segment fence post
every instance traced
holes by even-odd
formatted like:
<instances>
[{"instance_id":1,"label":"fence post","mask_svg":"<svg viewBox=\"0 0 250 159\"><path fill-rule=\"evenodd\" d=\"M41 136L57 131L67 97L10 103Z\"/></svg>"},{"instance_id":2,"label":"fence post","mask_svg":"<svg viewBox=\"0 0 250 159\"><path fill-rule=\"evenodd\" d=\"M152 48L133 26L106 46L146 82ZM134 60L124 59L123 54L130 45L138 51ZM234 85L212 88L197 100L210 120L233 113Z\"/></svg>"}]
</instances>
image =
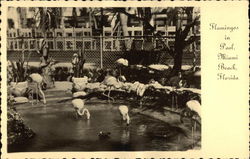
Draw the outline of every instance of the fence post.
<instances>
[{"instance_id":1,"label":"fence post","mask_svg":"<svg viewBox=\"0 0 250 159\"><path fill-rule=\"evenodd\" d=\"M100 64L101 70L103 67L103 37L104 36L100 35Z\"/></svg>"}]
</instances>

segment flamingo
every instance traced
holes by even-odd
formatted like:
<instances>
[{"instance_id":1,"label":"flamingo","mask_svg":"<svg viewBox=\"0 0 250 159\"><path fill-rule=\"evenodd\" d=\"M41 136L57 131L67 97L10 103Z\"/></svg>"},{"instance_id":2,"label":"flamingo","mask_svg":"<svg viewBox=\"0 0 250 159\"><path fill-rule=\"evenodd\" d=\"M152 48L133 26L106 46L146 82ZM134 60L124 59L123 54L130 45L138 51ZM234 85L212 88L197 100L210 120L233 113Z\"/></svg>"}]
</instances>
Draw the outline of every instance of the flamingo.
<instances>
[{"instance_id":1,"label":"flamingo","mask_svg":"<svg viewBox=\"0 0 250 159\"><path fill-rule=\"evenodd\" d=\"M188 111L195 112L195 114L197 114L200 118L201 116L201 105L199 101L192 99L186 102L186 107L182 113L185 113L183 112ZM196 130L196 121L194 121L194 124L192 126L192 139L194 142L194 133ZM181 120L183 123L182 119Z\"/></svg>"},{"instance_id":2,"label":"flamingo","mask_svg":"<svg viewBox=\"0 0 250 159\"><path fill-rule=\"evenodd\" d=\"M120 82L126 82L126 77L122 75L120 75L117 80Z\"/></svg>"},{"instance_id":3,"label":"flamingo","mask_svg":"<svg viewBox=\"0 0 250 159\"><path fill-rule=\"evenodd\" d=\"M128 107L125 105L120 105L119 108L120 113L122 116L122 118L125 122L126 120L127 125L131 124L130 123L130 118L128 114Z\"/></svg>"},{"instance_id":4,"label":"flamingo","mask_svg":"<svg viewBox=\"0 0 250 159\"><path fill-rule=\"evenodd\" d=\"M76 112L76 117L77 117L79 116L77 115L82 116L86 114L86 118L89 120L90 118L90 114L88 110L88 108L87 110L84 106L85 103L84 100L80 99L76 98L78 99L73 99L72 102L74 108Z\"/></svg>"},{"instance_id":5,"label":"flamingo","mask_svg":"<svg viewBox=\"0 0 250 159\"><path fill-rule=\"evenodd\" d=\"M198 114L199 117L201 117L201 106L199 102L200 101L195 100L191 100L187 102L186 105L190 110ZM194 126L192 126L192 136L194 142L194 133L196 130L196 121L194 121Z\"/></svg>"},{"instance_id":6,"label":"flamingo","mask_svg":"<svg viewBox=\"0 0 250 159\"><path fill-rule=\"evenodd\" d=\"M42 95L43 99L43 103L46 104L46 101L44 92L43 92L41 87L43 80L43 78L40 74L36 73L31 73L33 74L29 75L28 80L29 82L33 82L35 83L37 88L36 91L37 98L36 101L38 98L38 90Z\"/></svg>"},{"instance_id":7,"label":"flamingo","mask_svg":"<svg viewBox=\"0 0 250 159\"><path fill-rule=\"evenodd\" d=\"M111 88L113 87L118 88L119 88L121 83L113 76L107 75L109 76L106 76L102 83L108 86L108 92L109 90L108 95L105 95L103 92L103 94L114 101L114 98L110 97Z\"/></svg>"},{"instance_id":8,"label":"flamingo","mask_svg":"<svg viewBox=\"0 0 250 159\"><path fill-rule=\"evenodd\" d=\"M121 68L121 67L125 66L125 67L128 66L128 60L123 58L119 58L116 62L119 66L122 66L120 67L119 68L119 72L121 76Z\"/></svg>"},{"instance_id":9,"label":"flamingo","mask_svg":"<svg viewBox=\"0 0 250 159\"><path fill-rule=\"evenodd\" d=\"M116 62L117 64L125 66L128 66L128 60L127 60L123 58L119 58Z\"/></svg>"},{"instance_id":10,"label":"flamingo","mask_svg":"<svg viewBox=\"0 0 250 159\"><path fill-rule=\"evenodd\" d=\"M76 53L74 53L72 59L71 64L72 62L73 67L74 67L78 64L79 60L78 54Z\"/></svg>"},{"instance_id":11,"label":"flamingo","mask_svg":"<svg viewBox=\"0 0 250 159\"><path fill-rule=\"evenodd\" d=\"M201 116L201 106L199 102L200 101L194 100L189 100L186 104L187 107L192 111L196 112L197 113L200 118Z\"/></svg>"}]
</instances>

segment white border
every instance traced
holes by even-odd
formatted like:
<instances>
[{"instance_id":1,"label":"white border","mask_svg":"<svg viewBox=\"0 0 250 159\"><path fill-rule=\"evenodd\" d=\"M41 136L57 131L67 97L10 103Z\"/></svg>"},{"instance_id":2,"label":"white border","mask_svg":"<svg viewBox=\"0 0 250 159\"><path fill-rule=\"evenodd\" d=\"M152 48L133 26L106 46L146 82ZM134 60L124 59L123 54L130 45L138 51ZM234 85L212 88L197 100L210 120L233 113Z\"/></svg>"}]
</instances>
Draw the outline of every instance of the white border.
<instances>
[{"instance_id":1,"label":"white border","mask_svg":"<svg viewBox=\"0 0 250 159\"><path fill-rule=\"evenodd\" d=\"M106 1L98 2L88 1L90 2L60 1L48 1L44 2L38 1L29 2L25 1L10 2L2 2L1 12L2 10L1 21L2 19L1 29L1 54L2 70L1 74L2 80L1 86L2 98L1 133L2 131L2 158L53 158L83 158L113 158L117 157L122 158L152 158L150 157L159 158L179 158L183 157L187 158L212 157L229 157L248 158L248 113L248 49L248 36L247 1L227 1L213 2L209 1L199 2L190 1L172 2L168 1L164 2L143 2L122 2L118 1L114 2ZM6 123L6 97L7 93L6 86L6 37L6 26L7 21L6 16L7 6L38 7L42 6L51 7L128 7L159 7L190 6L201 7L201 57L202 79L202 106L203 110L202 129L202 150L198 151L170 152L157 151L129 152L52 152L30 153L6 153L6 132L7 128ZM216 33L209 31L207 24L214 21L219 22L224 22L233 25L239 25L241 29L236 39L234 39L236 43L240 40L239 48L239 60L237 63L239 67L239 75L241 79L235 83L227 82L220 82L215 79L216 69L216 52L215 48L218 43L214 43L220 36L221 32ZM229 100L232 96L236 100ZM220 96L219 98L215 96Z\"/></svg>"}]
</instances>

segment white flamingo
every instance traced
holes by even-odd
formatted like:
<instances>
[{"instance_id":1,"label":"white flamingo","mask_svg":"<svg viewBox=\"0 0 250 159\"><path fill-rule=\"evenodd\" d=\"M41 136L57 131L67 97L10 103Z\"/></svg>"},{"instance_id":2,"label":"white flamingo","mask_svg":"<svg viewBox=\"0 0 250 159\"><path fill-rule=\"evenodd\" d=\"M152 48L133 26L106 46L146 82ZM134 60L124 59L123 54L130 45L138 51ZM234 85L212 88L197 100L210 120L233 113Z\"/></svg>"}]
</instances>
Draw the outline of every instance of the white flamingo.
<instances>
[{"instance_id":1,"label":"white flamingo","mask_svg":"<svg viewBox=\"0 0 250 159\"><path fill-rule=\"evenodd\" d=\"M117 60L116 63L120 65L127 66L128 66L128 60L123 58L121 58Z\"/></svg>"},{"instance_id":2,"label":"white flamingo","mask_svg":"<svg viewBox=\"0 0 250 159\"><path fill-rule=\"evenodd\" d=\"M199 116L200 118L201 116L201 106L199 102L200 101L194 100L189 100L186 104L187 107L192 111L196 112Z\"/></svg>"},{"instance_id":3,"label":"white flamingo","mask_svg":"<svg viewBox=\"0 0 250 159\"><path fill-rule=\"evenodd\" d=\"M120 66L128 66L128 60L123 58L121 58L117 60L116 63ZM121 67L119 67L119 72L121 76Z\"/></svg>"},{"instance_id":4,"label":"white flamingo","mask_svg":"<svg viewBox=\"0 0 250 159\"><path fill-rule=\"evenodd\" d=\"M114 101L114 98L110 97L110 94L112 87L118 88L122 85L121 84L114 76L107 75L109 76L106 76L102 83L108 86L108 95L107 95L103 93L103 94Z\"/></svg>"},{"instance_id":5,"label":"white flamingo","mask_svg":"<svg viewBox=\"0 0 250 159\"><path fill-rule=\"evenodd\" d=\"M130 123L130 118L128 114L128 107L125 105L120 105L119 108L120 113L122 116L122 118L125 122L126 120L127 125L131 124Z\"/></svg>"},{"instance_id":6,"label":"white flamingo","mask_svg":"<svg viewBox=\"0 0 250 159\"><path fill-rule=\"evenodd\" d=\"M200 105L199 101L195 100L190 100L186 102L186 105L188 109L194 112L200 117L201 117L201 103ZM192 125L192 139L194 143L194 133L196 130L196 121L194 121L194 125Z\"/></svg>"},{"instance_id":7,"label":"white flamingo","mask_svg":"<svg viewBox=\"0 0 250 159\"><path fill-rule=\"evenodd\" d=\"M30 82L32 82L36 83L36 88L37 86L36 93L37 97L36 101L38 98L38 90L40 92L43 98L43 103L46 104L45 94L44 93L41 88L42 82L43 82L43 78L40 74L36 73L31 73L33 74L29 75Z\"/></svg>"},{"instance_id":8,"label":"white flamingo","mask_svg":"<svg viewBox=\"0 0 250 159\"><path fill-rule=\"evenodd\" d=\"M79 62L79 58L77 53L74 53L72 59L71 64L72 62L73 67L75 67Z\"/></svg>"},{"instance_id":9,"label":"white flamingo","mask_svg":"<svg viewBox=\"0 0 250 159\"><path fill-rule=\"evenodd\" d=\"M80 99L73 99L72 102L74 108L76 112L76 114L77 118L79 114L79 116L84 116L86 113L86 118L89 119L90 119L90 114L88 110L88 108L87 110L84 106L85 104L84 100Z\"/></svg>"}]
</instances>

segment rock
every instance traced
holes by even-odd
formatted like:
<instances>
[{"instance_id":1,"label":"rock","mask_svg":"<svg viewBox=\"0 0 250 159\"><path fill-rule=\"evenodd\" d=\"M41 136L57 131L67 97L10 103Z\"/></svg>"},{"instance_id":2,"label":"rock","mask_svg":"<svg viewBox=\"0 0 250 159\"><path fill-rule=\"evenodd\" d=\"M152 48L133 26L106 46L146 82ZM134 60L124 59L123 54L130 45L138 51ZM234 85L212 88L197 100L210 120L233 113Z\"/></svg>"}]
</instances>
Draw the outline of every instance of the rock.
<instances>
[{"instance_id":1,"label":"rock","mask_svg":"<svg viewBox=\"0 0 250 159\"><path fill-rule=\"evenodd\" d=\"M148 66L150 68L155 70L162 71L169 69L169 66L160 64L152 64Z\"/></svg>"},{"instance_id":2,"label":"rock","mask_svg":"<svg viewBox=\"0 0 250 159\"><path fill-rule=\"evenodd\" d=\"M15 96L14 101L16 104L27 103L29 101L28 98L24 97L16 97Z\"/></svg>"},{"instance_id":3,"label":"rock","mask_svg":"<svg viewBox=\"0 0 250 159\"><path fill-rule=\"evenodd\" d=\"M80 91L73 93L73 97L76 98L76 97L85 96L87 93L83 91Z\"/></svg>"},{"instance_id":4,"label":"rock","mask_svg":"<svg viewBox=\"0 0 250 159\"><path fill-rule=\"evenodd\" d=\"M11 85L11 89L10 87L11 94L12 94L17 97L25 96L24 95L28 87L28 83L26 82L19 82L15 84L13 82Z\"/></svg>"},{"instance_id":5,"label":"rock","mask_svg":"<svg viewBox=\"0 0 250 159\"><path fill-rule=\"evenodd\" d=\"M77 91L83 91L85 88L88 82L88 77L84 76L83 78L77 78L73 77L72 79L73 83L73 88Z\"/></svg>"}]
</instances>

